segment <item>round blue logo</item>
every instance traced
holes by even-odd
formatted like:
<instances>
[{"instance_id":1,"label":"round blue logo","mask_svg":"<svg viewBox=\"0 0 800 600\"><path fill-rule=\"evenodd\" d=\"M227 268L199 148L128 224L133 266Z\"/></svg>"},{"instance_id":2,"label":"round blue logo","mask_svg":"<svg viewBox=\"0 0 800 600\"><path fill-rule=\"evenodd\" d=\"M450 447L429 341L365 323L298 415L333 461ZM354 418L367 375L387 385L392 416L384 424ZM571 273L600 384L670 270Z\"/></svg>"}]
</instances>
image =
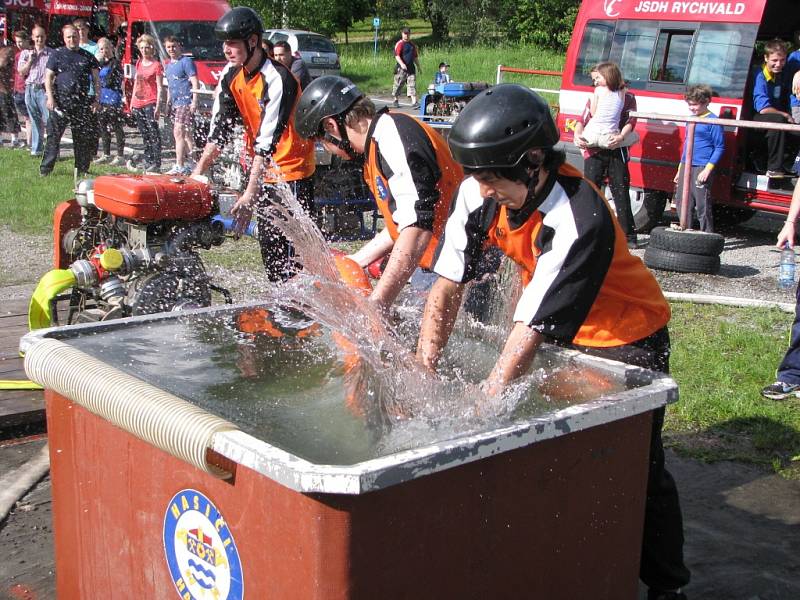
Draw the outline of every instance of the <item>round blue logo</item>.
<instances>
[{"instance_id":1,"label":"round blue logo","mask_svg":"<svg viewBox=\"0 0 800 600\"><path fill-rule=\"evenodd\" d=\"M388 197L388 191L385 186L383 178L380 176L376 176L376 187L381 200L386 200Z\"/></svg>"},{"instance_id":2,"label":"round blue logo","mask_svg":"<svg viewBox=\"0 0 800 600\"><path fill-rule=\"evenodd\" d=\"M221 600L239 600L243 598L243 578L241 562L233 537L226 522L214 504L202 493L192 489L186 489L177 493L168 504L164 518L163 541L166 558L173 582L180 597L185 600L200 600L210 598Z\"/></svg>"}]
</instances>

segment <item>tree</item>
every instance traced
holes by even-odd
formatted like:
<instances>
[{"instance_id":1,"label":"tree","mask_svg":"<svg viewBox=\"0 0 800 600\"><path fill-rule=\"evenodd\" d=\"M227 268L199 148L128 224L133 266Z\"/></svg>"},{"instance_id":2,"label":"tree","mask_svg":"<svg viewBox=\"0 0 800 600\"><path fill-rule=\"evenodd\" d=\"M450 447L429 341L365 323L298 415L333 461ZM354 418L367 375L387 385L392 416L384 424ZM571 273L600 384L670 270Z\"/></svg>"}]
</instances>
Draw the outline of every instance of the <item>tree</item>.
<instances>
[{"instance_id":1,"label":"tree","mask_svg":"<svg viewBox=\"0 0 800 600\"><path fill-rule=\"evenodd\" d=\"M236 4L249 6L261 14L266 28L282 28L305 29L317 32L327 36L331 36L340 31L347 31L354 22L362 19L369 15L371 11L369 0L247 0L246 3L240 0L232 0Z\"/></svg>"},{"instance_id":2,"label":"tree","mask_svg":"<svg viewBox=\"0 0 800 600\"><path fill-rule=\"evenodd\" d=\"M517 10L509 15L508 25L509 31L518 40L539 45L564 49L569 43L580 3L580 0L519 0Z\"/></svg>"}]
</instances>

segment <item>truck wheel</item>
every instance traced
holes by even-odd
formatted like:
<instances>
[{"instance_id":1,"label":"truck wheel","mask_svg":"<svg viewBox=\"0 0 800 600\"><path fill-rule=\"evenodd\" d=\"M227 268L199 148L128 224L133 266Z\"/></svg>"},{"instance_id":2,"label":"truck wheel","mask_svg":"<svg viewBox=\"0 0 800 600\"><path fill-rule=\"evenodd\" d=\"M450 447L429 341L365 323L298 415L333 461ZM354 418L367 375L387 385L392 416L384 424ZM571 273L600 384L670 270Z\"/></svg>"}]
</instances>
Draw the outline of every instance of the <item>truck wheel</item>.
<instances>
[{"instance_id":1,"label":"truck wheel","mask_svg":"<svg viewBox=\"0 0 800 600\"><path fill-rule=\"evenodd\" d=\"M645 190L637 195L642 201L632 202L632 209L633 213L635 230L639 233L648 233L659 224L663 217L668 197L666 192L654 190Z\"/></svg>"},{"instance_id":2,"label":"truck wheel","mask_svg":"<svg viewBox=\"0 0 800 600\"><path fill-rule=\"evenodd\" d=\"M754 209L740 208L724 205L715 205L712 206L715 227L731 227L742 223L753 217L756 212Z\"/></svg>"},{"instance_id":3,"label":"truck wheel","mask_svg":"<svg viewBox=\"0 0 800 600\"><path fill-rule=\"evenodd\" d=\"M644 264L650 268L661 270L688 273L696 273L717 274L720 268L720 257L670 251L659 248L648 246L644 255Z\"/></svg>"},{"instance_id":4,"label":"truck wheel","mask_svg":"<svg viewBox=\"0 0 800 600\"><path fill-rule=\"evenodd\" d=\"M700 231L680 231L662 227L652 229L648 246L674 252L710 256L719 256L724 246L724 236L714 233L708 233Z\"/></svg>"}]
</instances>

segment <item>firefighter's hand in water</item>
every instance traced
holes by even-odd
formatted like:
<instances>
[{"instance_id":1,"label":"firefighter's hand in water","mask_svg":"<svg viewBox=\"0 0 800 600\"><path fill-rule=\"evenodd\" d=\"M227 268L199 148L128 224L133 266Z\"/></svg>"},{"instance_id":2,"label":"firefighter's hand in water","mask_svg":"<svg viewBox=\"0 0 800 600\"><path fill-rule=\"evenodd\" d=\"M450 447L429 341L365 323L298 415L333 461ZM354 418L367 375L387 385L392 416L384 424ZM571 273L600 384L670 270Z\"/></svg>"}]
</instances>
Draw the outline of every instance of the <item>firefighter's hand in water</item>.
<instances>
[{"instance_id":1,"label":"firefighter's hand in water","mask_svg":"<svg viewBox=\"0 0 800 600\"><path fill-rule=\"evenodd\" d=\"M252 218L253 212L252 206L255 200L254 195L245 191L234 204L230 209L231 214L234 218L234 232L238 235L242 235L246 229Z\"/></svg>"}]
</instances>

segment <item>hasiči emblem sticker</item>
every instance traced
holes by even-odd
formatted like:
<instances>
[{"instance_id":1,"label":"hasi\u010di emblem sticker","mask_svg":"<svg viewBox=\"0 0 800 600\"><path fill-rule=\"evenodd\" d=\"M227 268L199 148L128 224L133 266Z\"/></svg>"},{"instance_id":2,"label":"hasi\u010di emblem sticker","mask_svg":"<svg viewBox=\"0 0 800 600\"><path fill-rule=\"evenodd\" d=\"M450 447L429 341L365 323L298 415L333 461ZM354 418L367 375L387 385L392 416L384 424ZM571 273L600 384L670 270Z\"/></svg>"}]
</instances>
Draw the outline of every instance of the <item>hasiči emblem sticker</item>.
<instances>
[{"instance_id":1,"label":"hasi\u010di emblem sticker","mask_svg":"<svg viewBox=\"0 0 800 600\"><path fill-rule=\"evenodd\" d=\"M177 493L168 504L164 518L163 541L166 558L173 582L180 597L185 600L238 600L243 598L243 576L240 558L232 535L227 524L216 506L202 493L192 489L186 489Z\"/></svg>"}]
</instances>

